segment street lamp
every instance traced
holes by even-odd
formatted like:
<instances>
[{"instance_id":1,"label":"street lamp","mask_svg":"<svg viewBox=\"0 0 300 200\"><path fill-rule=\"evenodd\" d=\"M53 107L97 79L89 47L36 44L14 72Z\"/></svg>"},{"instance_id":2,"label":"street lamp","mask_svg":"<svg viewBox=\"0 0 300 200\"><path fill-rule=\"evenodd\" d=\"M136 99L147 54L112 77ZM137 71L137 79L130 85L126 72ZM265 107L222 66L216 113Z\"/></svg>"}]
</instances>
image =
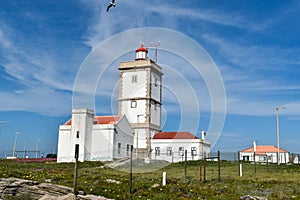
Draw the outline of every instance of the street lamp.
<instances>
[{"instance_id":1,"label":"street lamp","mask_svg":"<svg viewBox=\"0 0 300 200\"><path fill-rule=\"evenodd\" d=\"M277 140L277 162L279 166L280 164L280 136L279 121L279 109L285 109L285 107L283 106L276 106L276 124Z\"/></svg>"},{"instance_id":2,"label":"street lamp","mask_svg":"<svg viewBox=\"0 0 300 200\"><path fill-rule=\"evenodd\" d=\"M8 120L3 120L5 121L0 121L0 131L1 133L2 124L9 122Z\"/></svg>"},{"instance_id":3,"label":"street lamp","mask_svg":"<svg viewBox=\"0 0 300 200\"><path fill-rule=\"evenodd\" d=\"M14 144L13 157L17 156L16 155L16 151L17 139L17 135L22 134L20 132L16 132L15 135L15 140Z\"/></svg>"},{"instance_id":4,"label":"street lamp","mask_svg":"<svg viewBox=\"0 0 300 200\"><path fill-rule=\"evenodd\" d=\"M138 158L138 138L139 124L139 118L140 116L144 116L144 114L138 114L137 117L137 124L136 139L136 158Z\"/></svg>"}]
</instances>

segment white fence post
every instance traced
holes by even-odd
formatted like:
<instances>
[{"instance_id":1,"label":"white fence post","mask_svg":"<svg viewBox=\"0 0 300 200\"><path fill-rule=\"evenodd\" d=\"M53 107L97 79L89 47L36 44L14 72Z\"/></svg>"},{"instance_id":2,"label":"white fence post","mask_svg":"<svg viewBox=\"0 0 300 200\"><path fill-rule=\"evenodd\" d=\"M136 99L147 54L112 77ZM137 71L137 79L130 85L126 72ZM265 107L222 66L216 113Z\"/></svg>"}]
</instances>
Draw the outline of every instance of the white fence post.
<instances>
[{"instance_id":1,"label":"white fence post","mask_svg":"<svg viewBox=\"0 0 300 200\"><path fill-rule=\"evenodd\" d=\"M242 176L242 164L240 164L239 167L240 173L241 178Z\"/></svg>"},{"instance_id":2,"label":"white fence post","mask_svg":"<svg viewBox=\"0 0 300 200\"><path fill-rule=\"evenodd\" d=\"M163 178L162 185L165 186L166 184L166 172L163 172Z\"/></svg>"}]
</instances>

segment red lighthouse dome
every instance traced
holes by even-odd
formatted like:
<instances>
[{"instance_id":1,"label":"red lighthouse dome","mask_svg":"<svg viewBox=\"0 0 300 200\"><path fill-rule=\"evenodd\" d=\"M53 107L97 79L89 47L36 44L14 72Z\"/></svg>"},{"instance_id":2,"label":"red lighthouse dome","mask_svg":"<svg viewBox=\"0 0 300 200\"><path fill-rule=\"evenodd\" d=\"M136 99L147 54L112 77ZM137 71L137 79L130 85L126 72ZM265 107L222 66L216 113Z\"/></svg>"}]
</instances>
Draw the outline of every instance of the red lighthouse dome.
<instances>
[{"instance_id":1,"label":"red lighthouse dome","mask_svg":"<svg viewBox=\"0 0 300 200\"><path fill-rule=\"evenodd\" d=\"M136 50L136 56L135 60L145 60L147 59L147 55L148 51L147 48L145 48L142 44L141 47Z\"/></svg>"}]
</instances>

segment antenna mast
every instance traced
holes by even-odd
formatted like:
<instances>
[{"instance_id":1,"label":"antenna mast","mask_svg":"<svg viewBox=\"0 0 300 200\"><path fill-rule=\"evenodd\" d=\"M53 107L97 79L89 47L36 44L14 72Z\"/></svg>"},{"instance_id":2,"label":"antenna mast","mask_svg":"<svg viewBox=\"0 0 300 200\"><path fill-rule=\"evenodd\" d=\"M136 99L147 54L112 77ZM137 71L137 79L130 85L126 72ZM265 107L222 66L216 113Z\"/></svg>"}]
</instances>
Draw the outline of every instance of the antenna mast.
<instances>
[{"instance_id":1,"label":"antenna mast","mask_svg":"<svg viewBox=\"0 0 300 200\"><path fill-rule=\"evenodd\" d=\"M159 41L155 44L154 45L151 41L150 44L151 45L146 46L147 48L150 47L155 47L155 51L153 61L154 59L155 63L157 63L158 57L158 46L160 46L160 41Z\"/></svg>"}]
</instances>

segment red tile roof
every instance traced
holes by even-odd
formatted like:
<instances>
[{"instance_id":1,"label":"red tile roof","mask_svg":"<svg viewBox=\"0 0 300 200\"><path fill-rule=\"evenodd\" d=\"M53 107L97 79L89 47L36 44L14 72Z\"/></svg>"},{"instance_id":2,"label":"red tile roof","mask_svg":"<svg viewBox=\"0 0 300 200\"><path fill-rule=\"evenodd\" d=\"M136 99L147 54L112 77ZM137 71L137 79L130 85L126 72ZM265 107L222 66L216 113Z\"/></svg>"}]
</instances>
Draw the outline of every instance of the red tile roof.
<instances>
[{"instance_id":1,"label":"red tile roof","mask_svg":"<svg viewBox=\"0 0 300 200\"><path fill-rule=\"evenodd\" d=\"M266 146L256 146L256 152L257 154L272 153L276 153L278 148L275 146L268 145ZM242 152L254 152L254 149L255 148L251 147L246 149L241 151ZM282 153L287 152L289 152L285 150L280 148L280 152Z\"/></svg>"},{"instance_id":2,"label":"red tile roof","mask_svg":"<svg viewBox=\"0 0 300 200\"><path fill-rule=\"evenodd\" d=\"M94 119L94 124L116 124L119 120L122 117L118 116L95 116ZM72 119L68 120L65 124L66 125L71 125L72 123Z\"/></svg>"},{"instance_id":3,"label":"red tile roof","mask_svg":"<svg viewBox=\"0 0 300 200\"><path fill-rule=\"evenodd\" d=\"M119 120L122 117L118 116L95 116L94 118L94 122L96 122L98 124L116 124Z\"/></svg>"},{"instance_id":4,"label":"red tile roof","mask_svg":"<svg viewBox=\"0 0 300 200\"><path fill-rule=\"evenodd\" d=\"M189 132L158 132L154 135L153 139L199 139L199 138Z\"/></svg>"}]
</instances>

